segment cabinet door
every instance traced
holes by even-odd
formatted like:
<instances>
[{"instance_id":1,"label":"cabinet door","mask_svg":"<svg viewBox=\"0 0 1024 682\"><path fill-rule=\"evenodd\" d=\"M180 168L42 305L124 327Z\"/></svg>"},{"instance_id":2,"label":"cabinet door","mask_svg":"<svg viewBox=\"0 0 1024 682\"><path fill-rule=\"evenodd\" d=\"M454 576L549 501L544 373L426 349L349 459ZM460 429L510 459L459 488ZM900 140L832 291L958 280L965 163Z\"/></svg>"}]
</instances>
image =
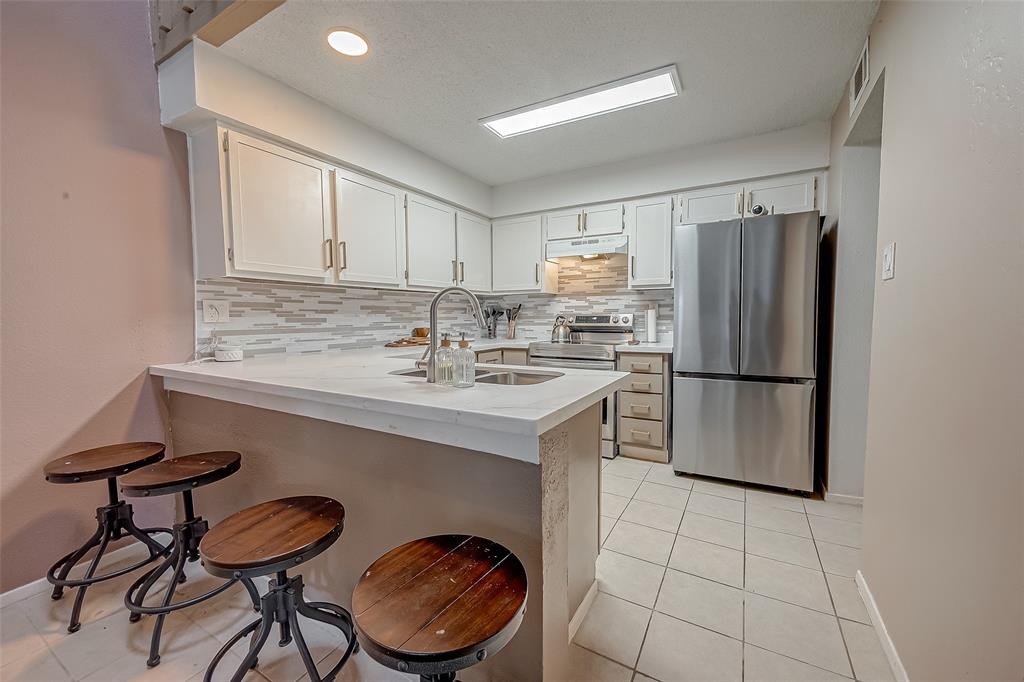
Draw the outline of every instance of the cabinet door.
<instances>
[{"instance_id":1,"label":"cabinet door","mask_svg":"<svg viewBox=\"0 0 1024 682\"><path fill-rule=\"evenodd\" d=\"M335 170L335 192L337 231L336 269L338 281L373 284L401 285L404 281L404 257L405 221L402 190L350 171Z\"/></svg>"},{"instance_id":2,"label":"cabinet door","mask_svg":"<svg viewBox=\"0 0 1024 682\"><path fill-rule=\"evenodd\" d=\"M813 174L796 175L747 183L746 192L745 215L782 214L815 210L816 178ZM759 205L763 207L763 212L759 213L753 209Z\"/></svg>"},{"instance_id":3,"label":"cabinet door","mask_svg":"<svg viewBox=\"0 0 1024 682\"><path fill-rule=\"evenodd\" d=\"M580 236L583 231L583 219L581 209L573 209L564 211L553 212L546 214L545 219L547 227L547 239L553 239L573 238Z\"/></svg>"},{"instance_id":4,"label":"cabinet door","mask_svg":"<svg viewBox=\"0 0 1024 682\"><path fill-rule=\"evenodd\" d=\"M542 289L543 267L543 233L541 216L528 216L494 221L492 227L493 291L538 291Z\"/></svg>"},{"instance_id":5,"label":"cabinet door","mask_svg":"<svg viewBox=\"0 0 1024 682\"><path fill-rule=\"evenodd\" d=\"M677 196L676 224L697 224L725 220L736 219L742 217L743 201L743 185L729 185L696 190L682 193Z\"/></svg>"},{"instance_id":6,"label":"cabinet door","mask_svg":"<svg viewBox=\"0 0 1024 682\"><path fill-rule=\"evenodd\" d=\"M620 203L614 203L583 208L583 233L587 236L609 235L622 233L624 224L624 205Z\"/></svg>"},{"instance_id":7,"label":"cabinet door","mask_svg":"<svg viewBox=\"0 0 1024 682\"><path fill-rule=\"evenodd\" d=\"M628 237L628 284L630 288L641 287L672 286L672 201L670 197L656 197L637 201L626 204L626 221Z\"/></svg>"},{"instance_id":8,"label":"cabinet door","mask_svg":"<svg viewBox=\"0 0 1024 682\"><path fill-rule=\"evenodd\" d=\"M239 274L252 273L288 275L327 281L331 269L328 241L333 230L330 200L330 166L317 160L239 133L228 132L229 186L233 267Z\"/></svg>"},{"instance_id":9,"label":"cabinet door","mask_svg":"<svg viewBox=\"0 0 1024 682\"><path fill-rule=\"evenodd\" d=\"M459 284L475 292L488 293L491 288L491 225L489 221L468 213L458 212L456 225Z\"/></svg>"},{"instance_id":10,"label":"cabinet door","mask_svg":"<svg viewBox=\"0 0 1024 682\"><path fill-rule=\"evenodd\" d=\"M455 226L455 210L450 207L414 194L407 194L407 226L408 280L409 286L441 288L455 284L457 279L457 268Z\"/></svg>"}]
</instances>

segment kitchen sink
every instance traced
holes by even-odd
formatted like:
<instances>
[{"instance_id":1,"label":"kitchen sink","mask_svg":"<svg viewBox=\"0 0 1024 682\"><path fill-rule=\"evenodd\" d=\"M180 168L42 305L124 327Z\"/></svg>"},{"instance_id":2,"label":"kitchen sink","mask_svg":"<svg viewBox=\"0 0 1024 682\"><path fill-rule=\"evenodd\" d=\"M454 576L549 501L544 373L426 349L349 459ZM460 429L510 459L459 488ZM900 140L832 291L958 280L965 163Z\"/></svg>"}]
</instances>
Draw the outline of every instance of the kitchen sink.
<instances>
[{"instance_id":1,"label":"kitchen sink","mask_svg":"<svg viewBox=\"0 0 1024 682\"><path fill-rule=\"evenodd\" d=\"M426 377L426 369L405 369L403 370L398 370L390 372L390 374L404 376L424 378ZM492 373L492 370L478 368L475 371L476 376L479 377L486 374Z\"/></svg>"},{"instance_id":2,"label":"kitchen sink","mask_svg":"<svg viewBox=\"0 0 1024 682\"><path fill-rule=\"evenodd\" d=\"M508 385L529 385L542 383L564 375L560 373L545 373L529 372L507 371L499 371L491 373L487 373L476 378L477 383Z\"/></svg>"}]
</instances>

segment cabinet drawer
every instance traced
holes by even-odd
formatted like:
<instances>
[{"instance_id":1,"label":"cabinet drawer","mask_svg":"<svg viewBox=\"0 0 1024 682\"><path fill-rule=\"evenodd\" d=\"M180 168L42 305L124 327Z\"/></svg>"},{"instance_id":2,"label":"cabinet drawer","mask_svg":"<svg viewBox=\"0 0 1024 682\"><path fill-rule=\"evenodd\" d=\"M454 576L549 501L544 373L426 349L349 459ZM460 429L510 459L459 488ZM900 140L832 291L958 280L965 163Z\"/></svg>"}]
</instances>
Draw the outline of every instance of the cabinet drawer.
<instances>
[{"instance_id":1,"label":"cabinet drawer","mask_svg":"<svg viewBox=\"0 0 1024 682\"><path fill-rule=\"evenodd\" d=\"M659 354L622 354L618 357L617 364L618 371L661 374L663 371L663 356Z\"/></svg>"},{"instance_id":2,"label":"cabinet drawer","mask_svg":"<svg viewBox=\"0 0 1024 682\"><path fill-rule=\"evenodd\" d=\"M619 417L619 442L624 443L630 443L649 446L662 447L664 443L664 433L663 422L629 418L630 417Z\"/></svg>"},{"instance_id":3,"label":"cabinet drawer","mask_svg":"<svg viewBox=\"0 0 1024 682\"><path fill-rule=\"evenodd\" d=\"M483 351L477 352L477 362L485 364L502 364L502 352L499 348L498 350Z\"/></svg>"},{"instance_id":4,"label":"cabinet drawer","mask_svg":"<svg viewBox=\"0 0 1024 682\"><path fill-rule=\"evenodd\" d=\"M659 374L632 373L629 382L624 389L631 392L650 393L660 394L663 393L663 377Z\"/></svg>"},{"instance_id":5,"label":"cabinet drawer","mask_svg":"<svg viewBox=\"0 0 1024 682\"><path fill-rule=\"evenodd\" d=\"M662 395L646 393L635 393L621 390L618 394L618 409L620 416L650 420L663 420L663 400Z\"/></svg>"},{"instance_id":6,"label":"cabinet drawer","mask_svg":"<svg viewBox=\"0 0 1024 682\"><path fill-rule=\"evenodd\" d=\"M510 365L528 365L528 354L526 350L518 349L505 349L502 351L503 355L503 364Z\"/></svg>"}]
</instances>

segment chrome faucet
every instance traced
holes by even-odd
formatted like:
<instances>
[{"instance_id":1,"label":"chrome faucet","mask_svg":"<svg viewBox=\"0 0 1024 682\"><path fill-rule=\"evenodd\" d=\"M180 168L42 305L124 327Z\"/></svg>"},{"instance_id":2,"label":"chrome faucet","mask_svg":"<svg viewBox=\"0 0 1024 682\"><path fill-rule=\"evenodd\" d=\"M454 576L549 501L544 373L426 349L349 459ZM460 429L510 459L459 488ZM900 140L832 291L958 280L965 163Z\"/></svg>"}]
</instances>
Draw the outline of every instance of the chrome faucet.
<instances>
[{"instance_id":1,"label":"chrome faucet","mask_svg":"<svg viewBox=\"0 0 1024 682\"><path fill-rule=\"evenodd\" d=\"M474 294L464 287L456 286L450 286L438 292L431 301L429 313L429 344L422 357L417 363L417 367L421 367L425 360L426 366L426 380L430 383L436 383L434 358L438 344L437 319L437 313L439 302L446 294L455 292L464 294L469 300L473 308L473 313L479 327L486 330L486 325L480 301Z\"/></svg>"}]
</instances>

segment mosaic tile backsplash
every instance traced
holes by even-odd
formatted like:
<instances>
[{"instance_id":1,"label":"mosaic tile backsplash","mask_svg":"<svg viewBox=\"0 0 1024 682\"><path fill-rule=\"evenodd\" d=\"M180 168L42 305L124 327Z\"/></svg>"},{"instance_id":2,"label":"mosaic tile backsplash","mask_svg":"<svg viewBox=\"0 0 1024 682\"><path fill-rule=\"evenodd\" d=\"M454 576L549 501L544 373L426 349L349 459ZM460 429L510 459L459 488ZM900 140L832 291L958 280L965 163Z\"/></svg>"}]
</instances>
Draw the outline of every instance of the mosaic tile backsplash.
<instances>
[{"instance_id":1,"label":"mosaic tile backsplash","mask_svg":"<svg viewBox=\"0 0 1024 682\"><path fill-rule=\"evenodd\" d=\"M241 280L214 279L197 281L197 345L201 350L208 347L214 333L222 342L242 345L246 357L269 353L316 353L331 350L375 346L410 334L413 327L426 326L432 293ZM480 296L483 303L498 302L503 308L522 303L516 338L547 340L556 314L629 312L637 315L636 338L646 341L645 312L651 304L657 305L659 336L672 333L672 290L631 290L627 286L627 263L625 255L615 254L604 260L583 262L576 258L560 259L558 295L533 294ZM474 337L480 335L467 304L453 300L440 305L439 329ZM202 321L202 301L206 299L229 300L230 320L213 326ZM504 319L497 330L499 338L505 337Z\"/></svg>"}]
</instances>

